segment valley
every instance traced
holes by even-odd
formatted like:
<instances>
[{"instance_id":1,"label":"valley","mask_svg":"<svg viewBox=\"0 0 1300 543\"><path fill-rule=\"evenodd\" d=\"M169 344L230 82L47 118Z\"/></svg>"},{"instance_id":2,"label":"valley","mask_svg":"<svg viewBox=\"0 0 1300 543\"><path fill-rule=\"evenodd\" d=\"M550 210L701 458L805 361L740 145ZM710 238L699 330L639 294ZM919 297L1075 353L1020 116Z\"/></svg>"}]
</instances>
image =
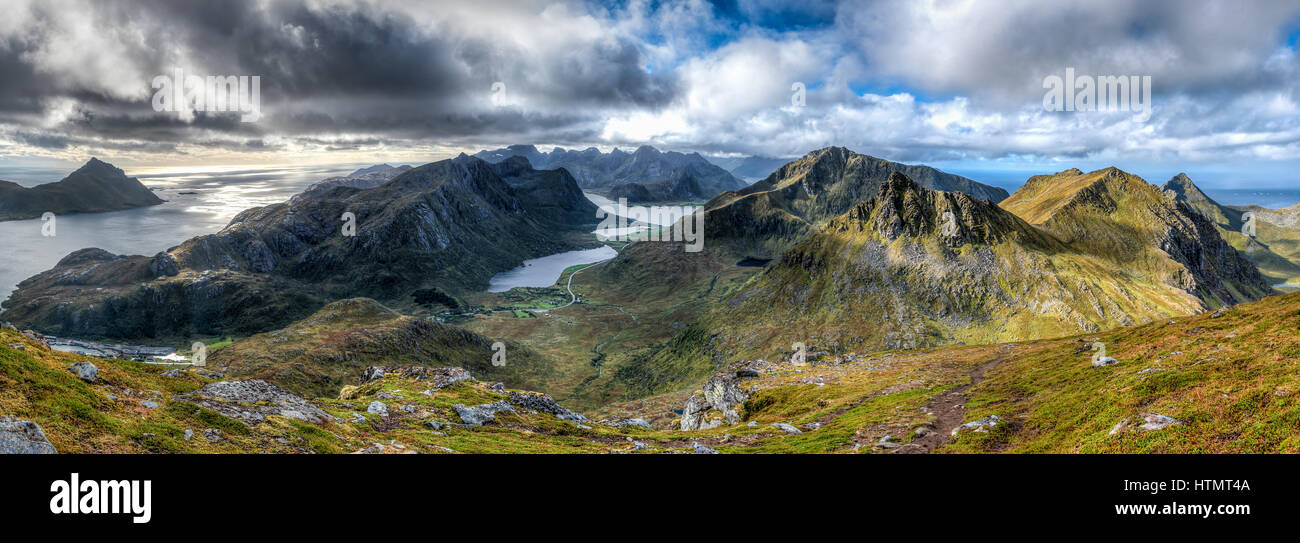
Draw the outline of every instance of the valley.
<instances>
[{"instance_id":1,"label":"valley","mask_svg":"<svg viewBox=\"0 0 1300 543\"><path fill-rule=\"evenodd\" d=\"M1283 211L1255 210L1267 223L1257 240L1232 236L1234 209L1214 204L1186 179L1160 189L1116 168L1035 176L1012 195L940 172L828 147L791 162L752 186L701 202L706 242L702 252L688 252L681 242L631 241L592 234L605 195L584 192L566 170L536 170L519 154L490 163L466 156L414 168L380 165L315 183L285 202L242 212L217 234L195 238L150 258L83 249L20 285L2 316L13 324L5 352L13 370L53 380L60 367L81 359L107 371L108 381L54 379L95 411L112 413L88 445L63 410L44 415L30 395L6 412L37 419L57 448L158 452L268 449L284 452L818 452L895 453L1006 452L1291 451L1297 445L1270 433L1227 447L1212 442L1227 422L1195 430L1195 445L1187 444L1187 425L1232 417L1220 407L1198 403L1205 386L1242 399L1271 386L1274 399L1290 395L1285 337L1300 301L1272 289L1293 256L1280 241L1292 226ZM189 397L204 387L256 381L320 409L329 416L228 421ZM209 344L206 368L157 366L102 357L112 349L49 350L41 334L175 347L185 357L194 338ZM469 380L410 399L422 376L452 369ZM340 236L327 220L345 209L359 211L358 240ZM1264 343L1278 359L1243 365L1237 340ZM1107 344L1117 364L1093 368L1085 346ZM201 421L224 432L219 440L177 439ZM505 417L474 425L479 415L452 405L494 406ZM357 414L384 399L407 400L387 412ZM1240 379L1270 371L1264 383L1249 387ZM1231 373L1199 365L1233 359ZM374 366L414 377L375 377ZM554 399L548 405L521 398L533 392ZM476 219L441 222L448 213ZM380 201L408 202L378 210Z\"/></svg>"}]
</instances>

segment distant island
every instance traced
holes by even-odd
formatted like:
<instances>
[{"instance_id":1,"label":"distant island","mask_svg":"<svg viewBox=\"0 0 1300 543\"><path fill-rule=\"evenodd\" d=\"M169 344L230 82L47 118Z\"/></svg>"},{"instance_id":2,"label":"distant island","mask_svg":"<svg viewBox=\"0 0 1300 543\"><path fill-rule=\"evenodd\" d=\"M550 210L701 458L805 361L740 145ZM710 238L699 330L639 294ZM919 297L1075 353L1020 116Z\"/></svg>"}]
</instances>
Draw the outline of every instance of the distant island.
<instances>
[{"instance_id":1,"label":"distant island","mask_svg":"<svg viewBox=\"0 0 1300 543\"><path fill-rule=\"evenodd\" d=\"M161 204L163 200L159 198L136 178L126 176L123 171L93 157L83 166L58 182L48 183L29 188L7 181L0 181L0 221L39 218L44 212L52 212L57 215L114 211Z\"/></svg>"}]
</instances>

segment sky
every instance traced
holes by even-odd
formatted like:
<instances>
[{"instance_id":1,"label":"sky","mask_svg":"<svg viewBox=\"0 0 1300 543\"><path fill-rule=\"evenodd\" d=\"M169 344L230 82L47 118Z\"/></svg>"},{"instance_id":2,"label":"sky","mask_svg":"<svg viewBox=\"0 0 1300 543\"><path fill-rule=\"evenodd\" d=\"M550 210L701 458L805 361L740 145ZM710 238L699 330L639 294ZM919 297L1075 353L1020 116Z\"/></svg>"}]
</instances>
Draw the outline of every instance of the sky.
<instances>
[{"instance_id":1,"label":"sky","mask_svg":"<svg viewBox=\"0 0 1300 543\"><path fill-rule=\"evenodd\" d=\"M123 167L422 162L518 143L608 150L643 145L709 155L795 157L831 144L901 162L928 164L978 179L1010 180L1077 167L1087 170L1115 165L1158 183L1184 170L1204 186L1300 188L1300 60L1296 56L1300 2L1292 1L924 0L864 2L739 0L674 2L333 0L134 1L6 0L0 33L0 168L70 168L94 156ZM1068 68L1081 75L1151 77L1150 118L1128 111L1051 111L1044 106L1047 77L1064 77ZM259 77L259 118L246 123L241 113L158 107L158 78L183 75Z\"/></svg>"}]
</instances>

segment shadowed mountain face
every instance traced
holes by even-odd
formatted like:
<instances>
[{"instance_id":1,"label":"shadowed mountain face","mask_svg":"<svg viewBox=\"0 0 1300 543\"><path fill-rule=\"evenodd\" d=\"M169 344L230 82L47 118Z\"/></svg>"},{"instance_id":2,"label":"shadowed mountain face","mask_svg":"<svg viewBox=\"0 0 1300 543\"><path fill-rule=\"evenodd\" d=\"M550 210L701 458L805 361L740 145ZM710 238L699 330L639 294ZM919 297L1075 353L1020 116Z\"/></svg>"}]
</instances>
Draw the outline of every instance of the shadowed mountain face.
<instances>
[{"instance_id":1,"label":"shadowed mountain face","mask_svg":"<svg viewBox=\"0 0 1300 543\"><path fill-rule=\"evenodd\" d=\"M486 289L491 275L517 266L525 259L575 249L595 242L576 242L595 222L596 207L585 199L567 172L524 169L517 163L494 165L464 155L413 169L369 190L338 186L283 203L245 210L219 233L197 237L154 257L113 255L96 248L70 254L53 269L23 281L5 305L5 319L56 335L122 338L161 337L258 332L282 326L334 299L365 296L401 306L415 290L434 288L451 293ZM345 212L355 219L355 235L349 235Z\"/></svg>"},{"instance_id":2,"label":"shadowed mountain face","mask_svg":"<svg viewBox=\"0 0 1300 543\"><path fill-rule=\"evenodd\" d=\"M723 298L699 322L653 356L624 372L632 379L660 381L640 384L644 390L661 391L683 384L671 374L691 374L685 367L705 373L721 361L769 357L801 342L811 351L850 352L1039 339L1116 328L1262 298L1271 290L1253 265L1226 244L1207 220L1134 176L1109 168L1088 174L1076 171L1036 178L1000 205L959 192L931 191L895 171L873 196L810 232L753 278Z\"/></svg>"},{"instance_id":3,"label":"shadowed mountain face","mask_svg":"<svg viewBox=\"0 0 1300 543\"><path fill-rule=\"evenodd\" d=\"M83 166L59 182L49 183L28 188L6 181L0 181L0 220L12 220L36 218L47 212L63 214L115 211L164 203L136 178L127 177L122 170L97 159L93 158Z\"/></svg>"},{"instance_id":4,"label":"shadowed mountain face","mask_svg":"<svg viewBox=\"0 0 1300 543\"><path fill-rule=\"evenodd\" d=\"M605 192L629 183L638 185L619 195L634 201L673 201L679 196L693 196L682 200L701 200L710 198L724 191L741 189L747 185L723 169L709 162L697 153L661 152L651 146L642 146L631 154L616 148L606 155L593 147L580 151L557 148L550 153L542 153L530 145L518 145L492 151L482 151L473 156L495 163L511 157L523 157L536 169L566 169L583 189ZM632 198L663 198L637 200Z\"/></svg>"},{"instance_id":5,"label":"shadowed mountain face","mask_svg":"<svg viewBox=\"0 0 1300 543\"><path fill-rule=\"evenodd\" d=\"M1267 209L1256 206L1224 206L1207 196L1184 174L1179 174L1164 185L1163 189L1178 201L1184 203L1198 212L1214 224L1223 238L1257 266L1270 281L1277 283L1300 284L1300 204L1281 209ZM1254 217L1254 237L1242 232L1248 217Z\"/></svg>"}]
</instances>

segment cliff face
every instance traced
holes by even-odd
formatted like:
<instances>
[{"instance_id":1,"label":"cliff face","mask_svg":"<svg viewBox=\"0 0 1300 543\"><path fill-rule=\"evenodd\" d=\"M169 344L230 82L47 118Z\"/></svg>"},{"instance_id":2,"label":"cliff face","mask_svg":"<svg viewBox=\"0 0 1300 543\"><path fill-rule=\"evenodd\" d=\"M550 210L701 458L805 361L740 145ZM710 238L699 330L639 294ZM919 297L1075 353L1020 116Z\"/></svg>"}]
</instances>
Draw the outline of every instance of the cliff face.
<instances>
[{"instance_id":1,"label":"cliff face","mask_svg":"<svg viewBox=\"0 0 1300 543\"><path fill-rule=\"evenodd\" d=\"M1185 204L1203 216L1214 225L1220 236L1255 265L1268 280L1274 283L1300 284L1300 204L1281 209L1268 209L1257 206L1225 206L1208 197L1186 174L1179 174L1166 183L1163 189L1177 201ZM1243 233L1243 227L1248 217L1254 217L1255 235L1249 236Z\"/></svg>"},{"instance_id":2,"label":"cliff face","mask_svg":"<svg viewBox=\"0 0 1300 543\"><path fill-rule=\"evenodd\" d=\"M530 258L577 248L574 233L583 232L596 222L595 209L565 173L525 170L497 171L497 166L463 156L415 168L372 190L338 186L283 203L245 210L217 234L196 237L153 257L112 255L97 249L78 251L50 270L23 281L5 305L5 319L56 335L123 338L186 336L192 334L250 333L278 327L335 299L362 295L401 305L416 289L435 288L454 293L486 288L489 278ZM355 236L345 235L344 212L355 217Z\"/></svg>"},{"instance_id":3,"label":"cliff face","mask_svg":"<svg viewBox=\"0 0 1300 543\"><path fill-rule=\"evenodd\" d=\"M160 204L164 202L137 179L127 177L122 170L93 158L61 181L28 188L6 181L0 181L0 220L16 220L40 217L44 212L52 212L58 215L65 214L113 211Z\"/></svg>"}]
</instances>

